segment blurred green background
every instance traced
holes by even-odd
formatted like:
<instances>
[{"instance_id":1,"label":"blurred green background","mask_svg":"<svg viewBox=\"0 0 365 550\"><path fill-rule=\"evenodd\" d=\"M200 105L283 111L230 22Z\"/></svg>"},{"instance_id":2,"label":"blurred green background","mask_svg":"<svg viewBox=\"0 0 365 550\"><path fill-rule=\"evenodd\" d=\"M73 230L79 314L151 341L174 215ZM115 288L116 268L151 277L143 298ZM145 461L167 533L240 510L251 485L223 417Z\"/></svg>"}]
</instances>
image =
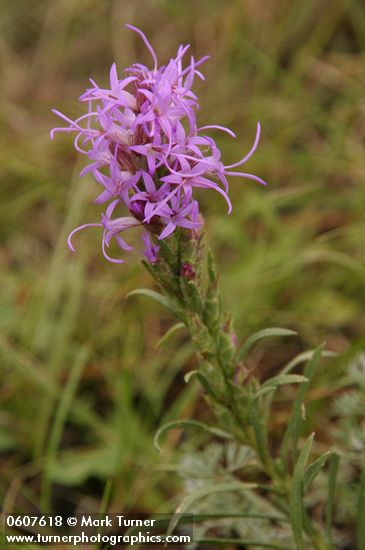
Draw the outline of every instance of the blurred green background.
<instances>
[{"instance_id":1,"label":"blurred green background","mask_svg":"<svg viewBox=\"0 0 365 550\"><path fill-rule=\"evenodd\" d=\"M5 510L98 510L103 497L112 486L111 509L117 512L172 510L181 485L178 477L166 472L166 464L177 460L179 432L171 432L164 443L165 454L158 455L151 444L155 429L166 419L207 416L198 388L183 381L183 375L194 366L194 356L187 336L180 332L166 345L155 345L174 320L151 301L125 297L132 288L153 286L139 262L139 253L129 254L124 266L110 265L101 257L99 232L91 230L75 238L77 253L71 256L64 239L74 226L99 219L99 208L91 203L98 188L90 176L78 178L85 161L75 154L70 136L58 135L52 143L48 131L60 123L50 110L55 107L73 117L83 112L77 98L87 86L89 77L107 85L110 64L115 60L120 69L135 61L150 63L150 56L137 36L124 28L125 22L141 27L156 49L160 62L166 62L181 43L191 43L194 56L212 55L204 70L207 80L196 87L201 103L200 124L219 124L231 127L239 137L217 136L227 162L241 158L252 144L257 120L262 122L262 139L257 153L244 168L268 180L268 189L237 178L230 183L234 212L228 218L223 200L211 193L201 194L207 238L216 255L226 307L234 316L240 340L262 327L281 326L298 330L299 337L283 349L267 348L255 359L271 370L297 352L326 340L328 348L341 353L340 369L351 355L364 347L365 316L364 221L365 187L365 8L360 0L149 0L1 0L0 9L1 106L0 111L0 285L0 346L2 375L0 425L1 478L0 493Z\"/></svg>"}]
</instances>

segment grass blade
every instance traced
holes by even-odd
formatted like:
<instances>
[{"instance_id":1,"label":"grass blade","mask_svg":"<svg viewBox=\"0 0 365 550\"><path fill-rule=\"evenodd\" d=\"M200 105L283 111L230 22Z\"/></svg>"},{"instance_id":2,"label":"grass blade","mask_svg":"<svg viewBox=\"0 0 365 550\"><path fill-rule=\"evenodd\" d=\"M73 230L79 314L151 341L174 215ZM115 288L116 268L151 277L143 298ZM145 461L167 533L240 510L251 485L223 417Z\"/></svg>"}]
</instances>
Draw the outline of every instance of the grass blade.
<instances>
[{"instance_id":1,"label":"grass blade","mask_svg":"<svg viewBox=\"0 0 365 550\"><path fill-rule=\"evenodd\" d=\"M258 405L258 400L254 399L253 403L251 405L249 415L251 425L255 434L257 451L261 461L266 467L271 468L270 457L268 450L268 435L267 431L266 414L264 418L260 413Z\"/></svg>"},{"instance_id":2,"label":"grass blade","mask_svg":"<svg viewBox=\"0 0 365 550\"><path fill-rule=\"evenodd\" d=\"M314 436L314 432L306 441L301 451L300 451L297 463L295 467L292 481L291 498L291 504L290 513L293 535L297 550L305 550L305 545L303 537L303 491L304 485L305 469L309 456L313 442Z\"/></svg>"},{"instance_id":3,"label":"grass blade","mask_svg":"<svg viewBox=\"0 0 365 550\"><path fill-rule=\"evenodd\" d=\"M44 475L42 483L41 496L41 508L44 512L49 510L51 495L51 486L50 473L61 438L64 426L81 377L89 355L89 351L85 348L81 348L79 355L77 357L59 401L50 435L45 458Z\"/></svg>"},{"instance_id":4,"label":"grass blade","mask_svg":"<svg viewBox=\"0 0 365 550\"><path fill-rule=\"evenodd\" d=\"M323 467L332 453L327 452L322 455L316 460L312 463L310 465L307 469L305 473L304 482L304 494L305 494L320 471Z\"/></svg>"},{"instance_id":5,"label":"grass blade","mask_svg":"<svg viewBox=\"0 0 365 550\"><path fill-rule=\"evenodd\" d=\"M331 532L332 521L333 515L337 476L340 457L336 454L332 454L330 458L330 466L328 484L328 493L326 506L325 511L325 523L327 536L329 541L332 539ZM364 525L364 516L362 519Z\"/></svg>"}]
</instances>

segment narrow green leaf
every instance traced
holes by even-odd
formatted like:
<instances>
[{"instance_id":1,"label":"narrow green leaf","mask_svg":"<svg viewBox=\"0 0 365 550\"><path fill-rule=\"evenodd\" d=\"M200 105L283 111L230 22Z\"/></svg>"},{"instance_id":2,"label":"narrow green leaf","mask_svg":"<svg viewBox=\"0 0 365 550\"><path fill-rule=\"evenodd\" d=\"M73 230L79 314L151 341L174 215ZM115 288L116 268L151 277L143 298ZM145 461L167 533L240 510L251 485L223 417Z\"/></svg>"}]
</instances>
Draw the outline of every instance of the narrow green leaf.
<instances>
[{"instance_id":1,"label":"narrow green leaf","mask_svg":"<svg viewBox=\"0 0 365 550\"><path fill-rule=\"evenodd\" d=\"M264 383L256 394L255 397L256 402L262 396L272 393L267 398L263 404L262 402L261 408L264 413L263 417L267 423L267 418L270 412L272 400L273 400L274 394L278 387L284 384L299 384L304 382L308 382L308 379L298 374L281 374L272 378Z\"/></svg>"},{"instance_id":2,"label":"narrow green leaf","mask_svg":"<svg viewBox=\"0 0 365 550\"><path fill-rule=\"evenodd\" d=\"M314 437L314 432L306 441L299 454L298 460L295 467L293 475L291 493L290 498L291 502L290 511L290 516L293 535L296 545L297 550L305 550L305 546L303 536L303 493L304 485L305 469L310 453Z\"/></svg>"},{"instance_id":3,"label":"narrow green leaf","mask_svg":"<svg viewBox=\"0 0 365 550\"><path fill-rule=\"evenodd\" d=\"M211 334L216 335L220 327L220 321L221 307L219 295L217 291L216 285L212 285L208 289L204 305L203 319L205 324L208 328Z\"/></svg>"},{"instance_id":4,"label":"narrow green leaf","mask_svg":"<svg viewBox=\"0 0 365 550\"><path fill-rule=\"evenodd\" d=\"M168 245L166 240L159 240L158 244L160 248L160 255L167 263L170 268L172 267L174 268L177 264L177 256L175 251Z\"/></svg>"},{"instance_id":5,"label":"narrow green leaf","mask_svg":"<svg viewBox=\"0 0 365 550\"><path fill-rule=\"evenodd\" d=\"M287 458L290 440L292 441L292 450L295 455L299 438L301 437L303 425L303 409L302 409L305 397L310 385L310 383L313 377L323 350L323 344L316 349L316 350L309 362L307 364L304 371L304 377L308 379L308 381L301 384L299 388L294 402L292 414L288 425L284 435L281 450L281 454L282 458Z\"/></svg>"},{"instance_id":6,"label":"narrow green leaf","mask_svg":"<svg viewBox=\"0 0 365 550\"><path fill-rule=\"evenodd\" d=\"M330 542L332 538L331 533L332 521L334 508L334 504L336 488L336 484L338 471L340 456L334 453L330 457L329 463L330 462L328 482L328 492L326 505L325 512L325 523L327 536ZM361 547L360 545L359 550L364 550L365 546ZM364 516L362 519L364 525Z\"/></svg>"},{"instance_id":7,"label":"narrow green leaf","mask_svg":"<svg viewBox=\"0 0 365 550\"><path fill-rule=\"evenodd\" d=\"M219 361L223 370L225 371L228 376L232 376L233 374L234 367L232 363L235 353L235 349L232 343L232 339L230 334L222 331L218 333L217 338L217 348L219 356Z\"/></svg>"},{"instance_id":8,"label":"narrow green leaf","mask_svg":"<svg viewBox=\"0 0 365 550\"><path fill-rule=\"evenodd\" d=\"M270 393L274 393L276 389L274 386L266 386L268 387L263 387L257 391L257 392L255 395L255 400L259 400L257 399L259 398Z\"/></svg>"},{"instance_id":9,"label":"narrow green leaf","mask_svg":"<svg viewBox=\"0 0 365 550\"><path fill-rule=\"evenodd\" d=\"M292 330L274 327L272 328L264 329L255 333L247 339L239 351L238 358L241 362L244 358L248 352L256 343L262 339L268 338L288 336L293 336L298 334Z\"/></svg>"},{"instance_id":10,"label":"narrow green leaf","mask_svg":"<svg viewBox=\"0 0 365 550\"><path fill-rule=\"evenodd\" d=\"M196 376L200 383L203 387L207 393L213 399L218 403L221 401L221 398L209 381L205 373L195 370L194 371L188 372L188 373L184 378L185 382L188 382L192 376Z\"/></svg>"},{"instance_id":11,"label":"narrow green leaf","mask_svg":"<svg viewBox=\"0 0 365 550\"><path fill-rule=\"evenodd\" d=\"M270 410L272 401L273 399L273 395L277 388L282 385L288 384L308 382L307 378L301 375L282 374L268 380L264 383L256 394L255 397L256 400L261 397L269 393L273 394L266 400L264 407L266 411L266 414L268 414Z\"/></svg>"},{"instance_id":12,"label":"narrow green leaf","mask_svg":"<svg viewBox=\"0 0 365 550\"><path fill-rule=\"evenodd\" d=\"M175 514L170 523L167 531L167 535L171 534L176 527L179 521L179 515L188 512L195 502L209 495L224 492L242 492L257 488L257 485L253 483L247 483L235 481L221 484L214 483L198 489L191 494L184 498L175 512Z\"/></svg>"},{"instance_id":13,"label":"narrow green leaf","mask_svg":"<svg viewBox=\"0 0 365 550\"><path fill-rule=\"evenodd\" d=\"M262 388L269 387L277 387L281 385L283 385L297 383L309 382L308 378L305 377L301 375L289 374L282 374L265 381L265 382L262 386Z\"/></svg>"},{"instance_id":14,"label":"narrow green leaf","mask_svg":"<svg viewBox=\"0 0 365 550\"><path fill-rule=\"evenodd\" d=\"M302 363L304 363L312 359L314 354L315 354L316 350L309 350L299 354L292 360L282 369L281 374L286 374L290 372L297 366ZM326 350L322 350L322 357L336 357L338 354L334 352Z\"/></svg>"},{"instance_id":15,"label":"narrow green leaf","mask_svg":"<svg viewBox=\"0 0 365 550\"><path fill-rule=\"evenodd\" d=\"M111 498L113 487L114 480L111 476L110 478L106 480L100 504L98 513L103 516L107 513L109 506Z\"/></svg>"},{"instance_id":16,"label":"narrow green leaf","mask_svg":"<svg viewBox=\"0 0 365 550\"><path fill-rule=\"evenodd\" d=\"M187 307L200 315L202 315L204 308L203 302L200 294L199 289L194 281L190 281L183 277L180 277L180 283L181 289L184 299L184 301Z\"/></svg>"},{"instance_id":17,"label":"narrow green leaf","mask_svg":"<svg viewBox=\"0 0 365 550\"><path fill-rule=\"evenodd\" d=\"M159 340L156 345L156 349L160 347L168 341L173 334L178 331L185 327L184 323L180 322L172 326Z\"/></svg>"},{"instance_id":18,"label":"narrow green leaf","mask_svg":"<svg viewBox=\"0 0 365 550\"><path fill-rule=\"evenodd\" d=\"M174 429L189 428L191 427L196 428L200 428L208 432L220 437L224 439L232 439L232 435L218 428L212 427L203 423L199 421L193 420L177 420L175 421L168 422L159 428L156 433L154 439L154 445L157 451L162 452L159 442L160 438L169 431Z\"/></svg>"},{"instance_id":19,"label":"narrow green leaf","mask_svg":"<svg viewBox=\"0 0 365 550\"><path fill-rule=\"evenodd\" d=\"M207 265L209 279L211 283L215 283L217 279L217 276L213 254L210 248L209 248L207 252L207 260L208 267Z\"/></svg>"},{"instance_id":20,"label":"narrow green leaf","mask_svg":"<svg viewBox=\"0 0 365 550\"><path fill-rule=\"evenodd\" d=\"M257 449L257 451L262 463L265 465L269 465L270 458L268 452L268 438L266 422L266 415L261 415L258 405L258 400L254 399L250 407L249 414L249 418L250 422L255 434Z\"/></svg>"},{"instance_id":21,"label":"narrow green leaf","mask_svg":"<svg viewBox=\"0 0 365 550\"><path fill-rule=\"evenodd\" d=\"M312 483L323 467L331 454L330 452L327 452L322 455L316 460L310 464L305 473L304 482L304 495L310 487Z\"/></svg>"},{"instance_id":22,"label":"narrow green leaf","mask_svg":"<svg viewBox=\"0 0 365 550\"><path fill-rule=\"evenodd\" d=\"M365 550L365 464L361 474L360 482L358 499L358 503L357 528L357 536L358 550Z\"/></svg>"},{"instance_id":23,"label":"narrow green leaf","mask_svg":"<svg viewBox=\"0 0 365 550\"><path fill-rule=\"evenodd\" d=\"M207 327L202 324L200 316L194 315L187 316L187 320L188 326L193 343L196 350L199 353L204 357L208 357L214 356L215 358L216 352L215 343L208 331Z\"/></svg>"},{"instance_id":24,"label":"narrow green leaf","mask_svg":"<svg viewBox=\"0 0 365 550\"><path fill-rule=\"evenodd\" d=\"M157 292L149 289L141 288L132 291L128 293L126 297L128 298L132 296L139 295L145 296L150 298L156 301L168 309L175 313L175 309L173 303L168 298Z\"/></svg>"}]
</instances>

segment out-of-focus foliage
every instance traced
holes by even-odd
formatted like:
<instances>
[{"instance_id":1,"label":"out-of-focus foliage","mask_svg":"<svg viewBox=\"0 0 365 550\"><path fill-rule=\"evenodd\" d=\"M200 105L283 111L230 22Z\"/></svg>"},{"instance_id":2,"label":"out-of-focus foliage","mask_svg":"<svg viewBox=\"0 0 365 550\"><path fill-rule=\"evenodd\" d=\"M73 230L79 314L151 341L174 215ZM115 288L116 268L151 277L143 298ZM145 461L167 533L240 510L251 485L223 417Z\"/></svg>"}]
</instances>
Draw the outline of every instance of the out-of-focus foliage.
<instances>
[{"instance_id":1,"label":"out-of-focus foliage","mask_svg":"<svg viewBox=\"0 0 365 550\"><path fill-rule=\"evenodd\" d=\"M298 331L300 337L284 346L262 346L250 357L250 366L272 374L297 352L326 340L328 348L342 353L340 359L320 370L320 388L310 393L309 428L317 430L317 445L325 450L336 436L342 455L360 458L364 442L360 419L363 412L363 395L346 369L352 355L363 349L365 286L364 251L365 95L364 91L365 9L358 0L186 0L78 0L3 0L0 4L0 241L0 344L2 379L0 398L1 499L6 510L61 509L98 510L107 479L113 480L112 510L169 511L178 493L178 480L161 472L161 464L176 459L179 432L170 432L164 445L166 455L157 456L151 443L156 426L178 417L207 416L195 384L184 385L183 374L194 367L192 348L181 331L156 350L155 344L173 321L155 304L125 297L133 288L150 286L150 281L132 254L124 266L107 265L99 251L99 236L91 231L76 240L77 255L71 256L64 242L69 230L87 218L94 219L96 206L90 205L96 186L90 177L77 178L82 166L66 136L49 142L49 129L57 123L50 110L55 106L73 116L79 114L77 99L91 77L105 83L112 60L122 67L138 60L149 62L148 54L136 37L122 27L127 21L144 29L162 60L167 60L180 42L190 42L195 55L212 55L205 68L206 82L198 85L201 124L216 123L233 127L238 139L217 135L227 160L239 158L251 145L258 119L264 128L260 149L247 167L270 182L267 190L245 182L232 182L233 214L227 217L223 200L202 194L207 236L216 254L226 306L236 319L236 330L240 339L265 326L284 326ZM279 433L289 416L285 406L292 396L289 392L277 404L271 427ZM353 499L351 481L356 472L343 469L350 482L343 502ZM337 512L344 523L352 503ZM199 438L188 443L201 454Z\"/></svg>"}]
</instances>

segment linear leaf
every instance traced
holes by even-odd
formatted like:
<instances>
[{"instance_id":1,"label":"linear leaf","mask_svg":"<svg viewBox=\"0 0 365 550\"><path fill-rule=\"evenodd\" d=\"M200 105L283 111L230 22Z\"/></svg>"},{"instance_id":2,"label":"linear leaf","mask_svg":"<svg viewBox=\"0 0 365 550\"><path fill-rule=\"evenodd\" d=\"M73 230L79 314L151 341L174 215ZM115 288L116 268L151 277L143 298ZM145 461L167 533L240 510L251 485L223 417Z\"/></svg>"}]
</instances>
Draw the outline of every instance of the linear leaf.
<instances>
[{"instance_id":1,"label":"linear leaf","mask_svg":"<svg viewBox=\"0 0 365 550\"><path fill-rule=\"evenodd\" d=\"M173 303L168 298L157 292L149 289L141 288L132 291L128 293L126 297L128 298L132 296L139 295L145 296L150 298L156 301L168 309L175 313L175 309Z\"/></svg>"},{"instance_id":2,"label":"linear leaf","mask_svg":"<svg viewBox=\"0 0 365 550\"><path fill-rule=\"evenodd\" d=\"M336 485L340 456L334 453L330 456L330 465L328 481L328 493L325 511L325 521L326 531L329 541L331 541L331 530L333 514ZM365 546L361 547L360 545L359 549L364 550ZM365 518L362 518L363 523Z\"/></svg>"},{"instance_id":3,"label":"linear leaf","mask_svg":"<svg viewBox=\"0 0 365 550\"><path fill-rule=\"evenodd\" d=\"M281 451L281 456L287 458L288 449L290 440L292 440L292 449L295 454L297 445L302 432L303 423L302 408L306 394L308 390L316 369L323 350L323 344L316 349L316 350L309 362L307 364L304 370L304 376L309 380L301 384L299 388L294 402L292 414L288 425L284 435Z\"/></svg>"},{"instance_id":4,"label":"linear leaf","mask_svg":"<svg viewBox=\"0 0 365 550\"><path fill-rule=\"evenodd\" d=\"M250 407L249 414L250 422L254 431L256 440L257 451L262 463L267 466L270 460L268 450L268 438L266 420L266 415L260 415L257 399L254 399Z\"/></svg>"},{"instance_id":5,"label":"linear leaf","mask_svg":"<svg viewBox=\"0 0 365 550\"><path fill-rule=\"evenodd\" d=\"M299 354L295 357L282 369L281 374L286 374L290 372L297 366L302 363L304 363L312 359L314 354L315 354L316 350L309 350ZM326 350L322 350L322 357L335 357L339 355L334 352Z\"/></svg>"},{"instance_id":6,"label":"linear leaf","mask_svg":"<svg viewBox=\"0 0 365 550\"><path fill-rule=\"evenodd\" d=\"M303 493L305 470L306 464L308 460L314 437L314 433L309 436L299 454L298 460L295 467L293 475L291 493L291 498L290 515L293 534L297 549L298 550L305 550L303 535Z\"/></svg>"},{"instance_id":7,"label":"linear leaf","mask_svg":"<svg viewBox=\"0 0 365 550\"><path fill-rule=\"evenodd\" d=\"M291 330L275 327L272 328L264 329L255 333L248 338L245 342L241 348L239 352L238 358L241 362L249 351L259 340L266 338L278 337L287 336L293 336L297 334L297 333Z\"/></svg>"},{"instance_id":8,"label":"linear leaf","mask_svg":"<svg viewBox=\"0 0 365 550\"><path fill-rule=\"evenodd\" d=\"M288 384L308 382L309 380L305 376L293 374L282 374L265 381L265 382L262 386L262 388L267 387L276 387L282 385Z\"/></svg>"},{"instance_id":9,"label":"linear leaf","mask_svg":"<svg viewBox=\"0 0 365 550\"><path fill-rule=\"evenodd\" d=\"M185 327L184 323L180 322L175 324L168 330L166 332L158 341L156 344L156 348L160 347L168 341L171 337L176 332L184 328Z\"/></svg>"},{"instance_id":10,"label":"linear leaf","mask_svg":"<svg viewBox=\"0 0 365 550\"><path fill-rule=\"evenodd\" d=\"M158 452L163 452L159 445L159 441L162 436L169 431L175 429L188 428L192 427L195 428L199 428L204 430L215 435L225 439L232 439L232 435L218 428L212 427L203 423L199 421L193 420L177 420L175 421L168 422L159 428L156 433L154 437L154 446Z\"/></svg>"},{"instance_id":11,"label":"linear leaf","mask_svg":"<svg viewBox=\"0 0 365 550\"><path fill-rule=\"evenodd\" d=\"M258 448L258 452L262 461L265 455L265 464L270 467L270 456L268 452L268 435L263 432L263 428L267 432L267 427L266 429L268 415L270 414L271 406L276 389L281 385L291 383L301 383L309 381L306 377L299 375L280 375L267 381L255 395L255 402L260 397L266 394L268 396L261 405L263 415L258 415L257 419L251 417L251 421L256 437Z\"/></svg>"},{"instance_id":12,"label":"linear leaf","mask_svg":"<svg viewBox=\"0 0 365 550\"><path fill-rule=\"evenodd\" d=\"M304 494L305 494L318 474L325 464L331 453L327 452L322 455L316 460L310 464L305 473L304 482Z\"/></svg>"},{"instance_id":13,"label":"linear leaf","mask_svg":"<svg viewBox=\"0 0 365 550\"><path fill-rule=\"evenodd\" d=\"M175 514L170 523L167 531L167 535L171 534L176 527L179 521L179 515L187 512L196 501L213 494L224 492L251 491L249 490L257 488L257 485L253 483L247 483L235 481L220 484L214 483L198 489L183 499L178 508L176 509Z\"/></svg>"},{"instance_id":14,"label":"linear leaf","mask_svg":"<svg viewBox=\"0 0 365 550\"><path fill-rule=\"evenodd\" d=\"M210 382L205 374L197 370L194 370L189 372L184 376L184 380L187 384L193 376L197 377L201 385L208 394L209 395L217 402L221 402L221 398L214 388L211 386Z\"/></svg>"},{"instance_id":15,"label":"linear leaf","mask_svg":"<svg viewBox=\"0 0 365 550\"><path fill-rule=\"evenodd\" d=\"M274 386L265 386L267 387L263 387L260 389L258 391L255 395L254 399L257 400L258 400L258 398L268 394L270 393L274 393L276 389Z\"/></svg>"},{"instance_id":16,"label":"linear leaf","mask_svg":"<svg viewBox=\"0 0 365 550\"><path fill-rule=\"evenodd\" d=\"M208 259L207 264L207 268L209 279L211 283L215 283L217 280L217 275L214 261L214 257L211 249L209 248L207 252L207 257Z\"/></svg>"}]
</instances>

